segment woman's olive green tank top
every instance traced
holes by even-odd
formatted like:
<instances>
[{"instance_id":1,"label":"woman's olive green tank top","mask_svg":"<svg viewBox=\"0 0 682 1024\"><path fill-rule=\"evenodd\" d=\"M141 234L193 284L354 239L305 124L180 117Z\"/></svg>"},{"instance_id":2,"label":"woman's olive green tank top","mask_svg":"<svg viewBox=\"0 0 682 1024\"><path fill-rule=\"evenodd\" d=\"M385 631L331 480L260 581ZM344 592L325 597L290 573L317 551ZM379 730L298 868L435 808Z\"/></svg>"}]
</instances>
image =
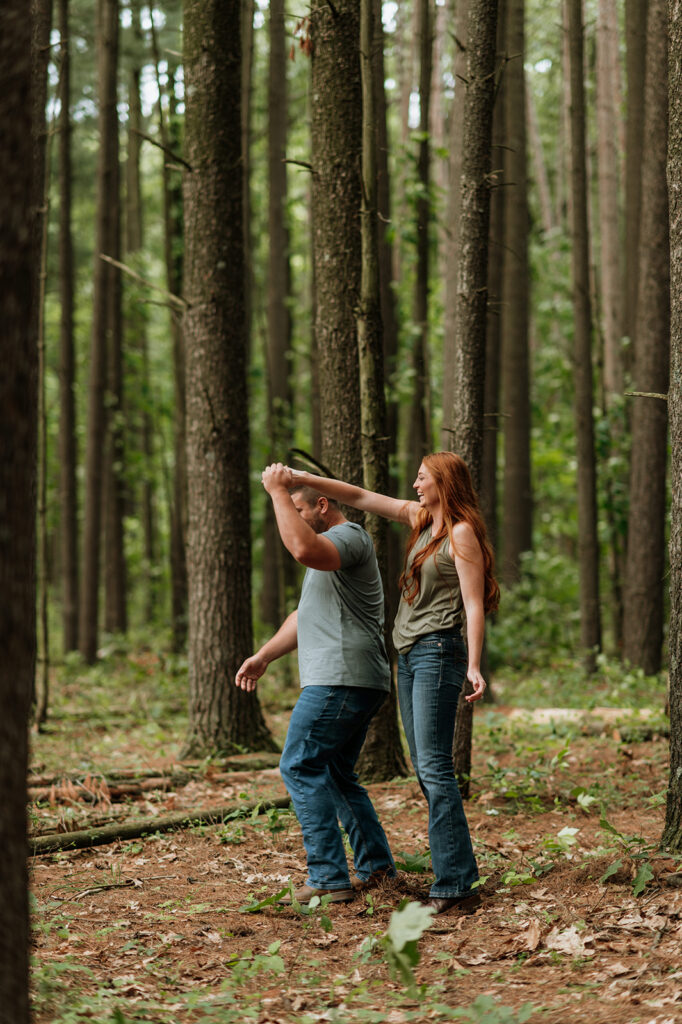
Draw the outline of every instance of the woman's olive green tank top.
<instances>
[{"instance_id":1,"label":"woman's olive green tank top","mask_svg":"<svg viewBox=\"0 0 682 1024\"><path fill-rule=\"evenodd\" d=\"M420 591L410 605L402 594L392 633L394 646L399 653L406 653L420 636L437 631L461 628L463 613L463 605L458 575L455 564L449 553L450 537L446 536L435 554L427 558L421 567ZM408 558L408 570L419 551L427 545L431 539L430 524L419 536Z\"/></svg>"}]
</instances>

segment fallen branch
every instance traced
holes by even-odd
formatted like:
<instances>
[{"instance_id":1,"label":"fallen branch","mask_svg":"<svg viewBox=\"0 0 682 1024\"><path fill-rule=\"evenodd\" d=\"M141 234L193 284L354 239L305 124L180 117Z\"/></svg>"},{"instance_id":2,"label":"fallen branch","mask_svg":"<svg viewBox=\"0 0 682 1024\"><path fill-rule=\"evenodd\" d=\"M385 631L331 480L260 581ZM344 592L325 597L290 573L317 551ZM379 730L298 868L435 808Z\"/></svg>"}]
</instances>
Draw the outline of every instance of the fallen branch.
<instances>
[{"instance_id":1,"label":"fallen branch","mask_svg":"<svg viewBox=\"0 0 682 1024\"><path fill-rule=\"evenodd\" d=\"M261 753L255 756L247 755L227 759L208 767L204 764L184 762L180 768L171 767L165 771L161 770L148 772L138 769L120 769L105 773L90 773L105 780L110 788L120 782L130 782L142 785L145 781L155 779L168 780L180 785L193 780L220 780L236 773L256 772L278 767L280 754ZM70 775L32 775L27 778L28 789L45 787L60 784L67 780L78 783L86 776L81 772Z\"/></svg>"},{"instance_id":2,"label":"fallen branch","mask_svg":"<svg viewBox=\"0 0 682 1024\"><path fill-rule=\"evenodd\" d=\"M200 824L220 824L230 815L237 811L250 812L261 806L264 811L271 807L286 808L290 803L289 796L272 800L247 803L240 802L208 810L179 813L163 817L140 819L134 821L67 833L50 834L29 839L29 852L33 855L40 855L68 849L79 849L111 843L116 841L141 837L145 835L185 828Z\"/></svg>"}]
</instances>

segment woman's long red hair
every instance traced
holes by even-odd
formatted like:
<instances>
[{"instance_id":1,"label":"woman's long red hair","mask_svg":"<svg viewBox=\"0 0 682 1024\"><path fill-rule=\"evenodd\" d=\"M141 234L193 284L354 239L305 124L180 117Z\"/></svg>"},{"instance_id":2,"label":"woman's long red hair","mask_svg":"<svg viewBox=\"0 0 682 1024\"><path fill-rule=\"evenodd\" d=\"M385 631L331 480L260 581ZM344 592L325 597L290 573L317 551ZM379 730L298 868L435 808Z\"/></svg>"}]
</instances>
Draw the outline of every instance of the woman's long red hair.
<instances>
[{"instance_id":1,"label":"woman's long red hair","mask_svg":"<svg viewBox=\"0 0 682 1024\"><path fill-rule=\"evenodd\" d=\"M484 610L486 614L495 611L499 604L500 590L494 574L494 555L487 537L487 532L468 466L460 456L451 452L436 452L424 457L423 464L433 476L437 489L443 514L443 526L437 535L432 537L428 544L417 553L411 566L407 569L407 559L419 536L432 519L427 509L419 509L416 522L407 542L405 567L400 577L399 586L406 600L411 604L420 591L421 567L425 560L438 550L446 536L452 536L453 526L460 522L467 522L473 529L482 551L484 578Z\"/></svg>"}]
</instances>

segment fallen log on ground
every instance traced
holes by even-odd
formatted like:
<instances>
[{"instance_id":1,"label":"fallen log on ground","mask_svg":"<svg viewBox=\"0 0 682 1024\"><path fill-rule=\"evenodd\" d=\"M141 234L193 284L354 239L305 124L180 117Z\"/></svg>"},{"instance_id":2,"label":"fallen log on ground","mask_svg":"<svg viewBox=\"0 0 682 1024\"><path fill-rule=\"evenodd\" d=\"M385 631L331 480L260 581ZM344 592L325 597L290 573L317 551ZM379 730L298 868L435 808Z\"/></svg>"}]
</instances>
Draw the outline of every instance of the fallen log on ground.
<instances>
[{"instance_id":1,"label":"fallen log on ground","mask_svg":"<svg viewBox=\"0 0 682 1024\"><path fill-rule=\"evenodd\" d=\"M81 849L162 832L185 828L201 824L220 824L228 817L238 811L251 812L260 806L264 812L273 807L286 809L290 804L289 796L277 799L247 803L235 803L212 809L190 812L181 812L163 817L140 819L126 823L120 823L68 833L54 833L29 839L29 852L33 855L40 855L64 850Z\"/></svg>"},{"instance_id":2,"label":"fallen log on ground","mask_svg":"<svg viewBox=\"0 0 682 1024\"><path fill-rule=\"evenodd\" d=\"M201 778L212 778L216 774L250 771L259 771L278 767L280 754L263 752L257 755L239 755L220 762L215 762L208 766L198 763L184 762L177 767L169 767L168 770L146 771L142 769L121 769L104 773L90 771L89 775L105 778L108 784L119 781L139 781L154 778L177 780L189 780ZM30 775L27 779L28 788L48 787L62 782L67 778L74 782L82 781L88 773L81 772L70 775Z\"/></svg>"}]
</instances>

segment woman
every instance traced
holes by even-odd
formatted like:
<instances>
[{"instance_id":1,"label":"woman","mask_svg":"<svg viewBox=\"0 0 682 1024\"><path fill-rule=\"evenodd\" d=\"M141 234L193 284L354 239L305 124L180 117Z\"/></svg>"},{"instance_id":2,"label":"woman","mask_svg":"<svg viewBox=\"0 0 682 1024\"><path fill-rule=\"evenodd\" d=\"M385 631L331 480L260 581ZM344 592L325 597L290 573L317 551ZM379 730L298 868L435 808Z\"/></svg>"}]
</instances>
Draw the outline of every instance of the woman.
<instances>
[{"instance_id":1,"label":"woman","mask_svg":"<svg viewBox=\"0 0 682 1024\"><path fill-rule=\"evenodd\" d=\"M486 613L495 610L499 601L499 588L494 576L494 561L468 467L457 454L440 452L425 456L413 485L419 500L406 502L349 484L292 470L292 482L304 483L344 504L400 522L412 528L407 544L405 565L399 582L401 598L393 630L393 641L398 654L398 694L402 719L414 769L429 806L429 836L434 879L428 902L437 914L451 910L471 914L481 902L477 889L478 872L468 827L452 765L452 746L457 705L465 675L473 690L465 699L472 702L482 698L486 685L480 667ZM466 623L466 647L462 635L463 619Z\"/></svg>"}]
</instances>

